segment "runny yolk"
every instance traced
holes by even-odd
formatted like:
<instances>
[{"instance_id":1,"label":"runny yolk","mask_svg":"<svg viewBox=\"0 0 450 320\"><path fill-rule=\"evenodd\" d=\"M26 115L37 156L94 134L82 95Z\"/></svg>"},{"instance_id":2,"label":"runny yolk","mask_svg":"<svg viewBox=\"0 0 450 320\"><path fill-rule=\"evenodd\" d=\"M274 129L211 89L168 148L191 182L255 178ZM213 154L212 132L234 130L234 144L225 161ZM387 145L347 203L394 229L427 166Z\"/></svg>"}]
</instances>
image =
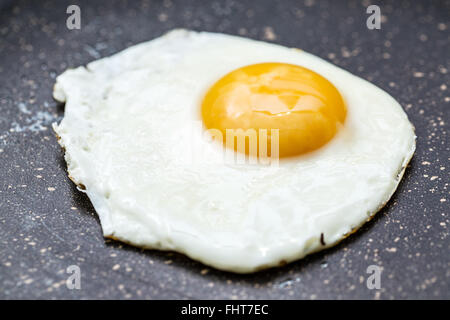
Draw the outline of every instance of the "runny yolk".
<instances>
[{"instance_id":1,"label":"runny yolk","mask_svg":"<svg viewBox=\"0 0 450 320\"><path fill-rule=\"evenodd\" d=\"M278 129L278 152L280 157L286 157L300 155L319 148L331 140L346 117L346 108L343 100L337 89L326 79L320 75L310 70L296 65L281 63L262 63L243 67L230 72L214 84L205 95L201 107L202 119L207 129L216 129L221 132L225 145L230 146L225 141L227 134L227 129L233 129L241 134L249 133L248 129L253 129L259 142L262 138L267 139L268 152L269 156L271 141L275 139L272 129ZM267 134L262 135L260 129L266 129ZM247 144L245 151L247 154L249 149Z\"/></svg>"}]
</instances>

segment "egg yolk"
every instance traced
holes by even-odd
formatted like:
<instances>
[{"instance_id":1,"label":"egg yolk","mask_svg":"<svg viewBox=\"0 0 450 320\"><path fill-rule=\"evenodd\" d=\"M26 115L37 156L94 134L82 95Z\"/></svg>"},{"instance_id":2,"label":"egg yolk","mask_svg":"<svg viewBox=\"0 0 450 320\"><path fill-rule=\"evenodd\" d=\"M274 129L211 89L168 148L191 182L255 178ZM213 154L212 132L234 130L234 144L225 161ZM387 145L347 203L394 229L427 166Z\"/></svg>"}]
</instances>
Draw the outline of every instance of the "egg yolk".
<instances>
[{"instance_id":1,"label":"egg yolk","mask_svg":"<svg viewBox=\"0 0 450 320\"><path fill-rule=\"evenodd\" d=\"M248 130L252 129L257 140L257 147L261 146L260 139L267 139L267 153L270 157L271 143L277 137L279 158L300 155L319 148L331 140L345 120L346 116L346 108L343 100L337 89L326 79L320 75L308 69L295 65L283 63L262 63L247 66L237 69L229 73L215 83L206 94L202 102L201 111L203 122L207 129L216 129L222 133L223 143L227 146L233 146L236 151L244 151L236 149L238 144L226 142L228 132L233 129L237 140L241 134L247 138L245 152L249 152L249 140L251 136ZM273 129L278 130L275 138Z\"/></svg>"}]
</instances>

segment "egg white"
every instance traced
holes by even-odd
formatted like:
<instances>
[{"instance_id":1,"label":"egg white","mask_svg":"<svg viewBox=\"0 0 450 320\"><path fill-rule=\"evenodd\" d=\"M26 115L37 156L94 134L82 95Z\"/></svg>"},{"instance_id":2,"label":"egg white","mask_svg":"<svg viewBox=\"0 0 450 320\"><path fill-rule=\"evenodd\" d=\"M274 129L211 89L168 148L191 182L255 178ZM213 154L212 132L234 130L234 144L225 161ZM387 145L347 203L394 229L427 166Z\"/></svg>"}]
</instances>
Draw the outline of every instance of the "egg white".
<instances>
[{"instance_id":1,"label":"egg white","mask_svg":"<svg viewBox=\"0 0 450 320\"><path fill-rule=\"evenodd\" d=\"M124 241L140 247L178 251L215 268L241 273L245 273L284 264L335 244L370 218L387 202L395 190L415 149L414 129L400 105L387 93L366 81L319 58L303 51L228 35L182 30L175 30L157 39L134 46L110 57L94 61L86 66L66 71L58 77L53 93L56 100L66 103L64 120L54 127L63 147L70 177L90 198L100 218L104 236ZM207 160L223 150L208 142L199 130L190 131L190 125L199 120L200 101L208 88L225 74L240 67L261 62L282 62L300 65L319 73L334 84L343 97L348 109L347 121L335 138L321 149L303 156L281 161L278 166L216 164ZM202 154L202 161L192 161L192 154Z\"/></svg>"}]
</instances>

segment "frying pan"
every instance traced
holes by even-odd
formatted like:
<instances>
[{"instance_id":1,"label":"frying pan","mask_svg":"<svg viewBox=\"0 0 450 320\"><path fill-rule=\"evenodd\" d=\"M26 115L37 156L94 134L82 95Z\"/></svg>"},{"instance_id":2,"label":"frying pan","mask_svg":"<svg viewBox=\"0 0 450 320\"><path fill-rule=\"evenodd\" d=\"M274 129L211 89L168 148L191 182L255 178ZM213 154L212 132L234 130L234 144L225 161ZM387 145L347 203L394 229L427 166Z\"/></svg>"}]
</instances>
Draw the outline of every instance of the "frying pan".
<instances>
[{"instance_id":1,"label":"frying pan","mask_svg":"<svg viewBox=\"0 0 450 320\"><path fill-rule=\"evenodd\" d=\"M449 1L377 1L381 11L381 29L370 29L366 26L368 1L244 1L75 1L1 1L0 24L0 298L51 299L212 299L450 299L449 236L449 196L448 192L449 146L448 142L450 95L449 90ZM51 94L56 75L63 71L112 54L137 43L152 39L171 29L180 28L228 33L304 49L370 81L388 92L400 102L417 130L417 150L400 186L387 206L359 231L335 247L283 267L248 275L238 275L215 270L175 253L137 249L118 242L103 239L99 222L91 203L68 179L62 152L50 127L51 123L62 119L64 108L53 100ZM81 28L70 30L66 27L67 6L77 4L81 10ZM66 287L67 268L72 265L80 267L81 290ZM367 284L371 264L381 267L380 289L370 289Z\"/></svg>"}]
</instances>

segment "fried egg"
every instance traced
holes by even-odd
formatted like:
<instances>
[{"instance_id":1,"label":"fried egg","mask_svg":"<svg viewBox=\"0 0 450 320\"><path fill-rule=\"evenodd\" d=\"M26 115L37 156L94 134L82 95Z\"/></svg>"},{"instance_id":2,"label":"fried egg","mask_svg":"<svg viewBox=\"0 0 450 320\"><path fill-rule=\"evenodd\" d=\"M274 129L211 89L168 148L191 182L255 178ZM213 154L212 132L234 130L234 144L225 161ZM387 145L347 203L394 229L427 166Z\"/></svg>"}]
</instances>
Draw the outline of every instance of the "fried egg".
<instances>
[{"instance_id":1,"label":"fried egg","mask_svg":"<svg viewBox=\"0 0 450 320\"><path fill-rule=\"evenodd\" d=\"M114 55L65 72L57 77L53 93L55 99L66 104L62 123L53 125L65 154L69 176L90 199L100 219L104 236L144 248L177 251L214 268L240 273L247 273L288 263L311 253L334 245L358 228L384 206L394 192L415 149L414 129L398 102L386 92L364 80L307 52L230 35L182 30L174 30L156 39L136 45Z\"/></svg>"}]
</instances>

